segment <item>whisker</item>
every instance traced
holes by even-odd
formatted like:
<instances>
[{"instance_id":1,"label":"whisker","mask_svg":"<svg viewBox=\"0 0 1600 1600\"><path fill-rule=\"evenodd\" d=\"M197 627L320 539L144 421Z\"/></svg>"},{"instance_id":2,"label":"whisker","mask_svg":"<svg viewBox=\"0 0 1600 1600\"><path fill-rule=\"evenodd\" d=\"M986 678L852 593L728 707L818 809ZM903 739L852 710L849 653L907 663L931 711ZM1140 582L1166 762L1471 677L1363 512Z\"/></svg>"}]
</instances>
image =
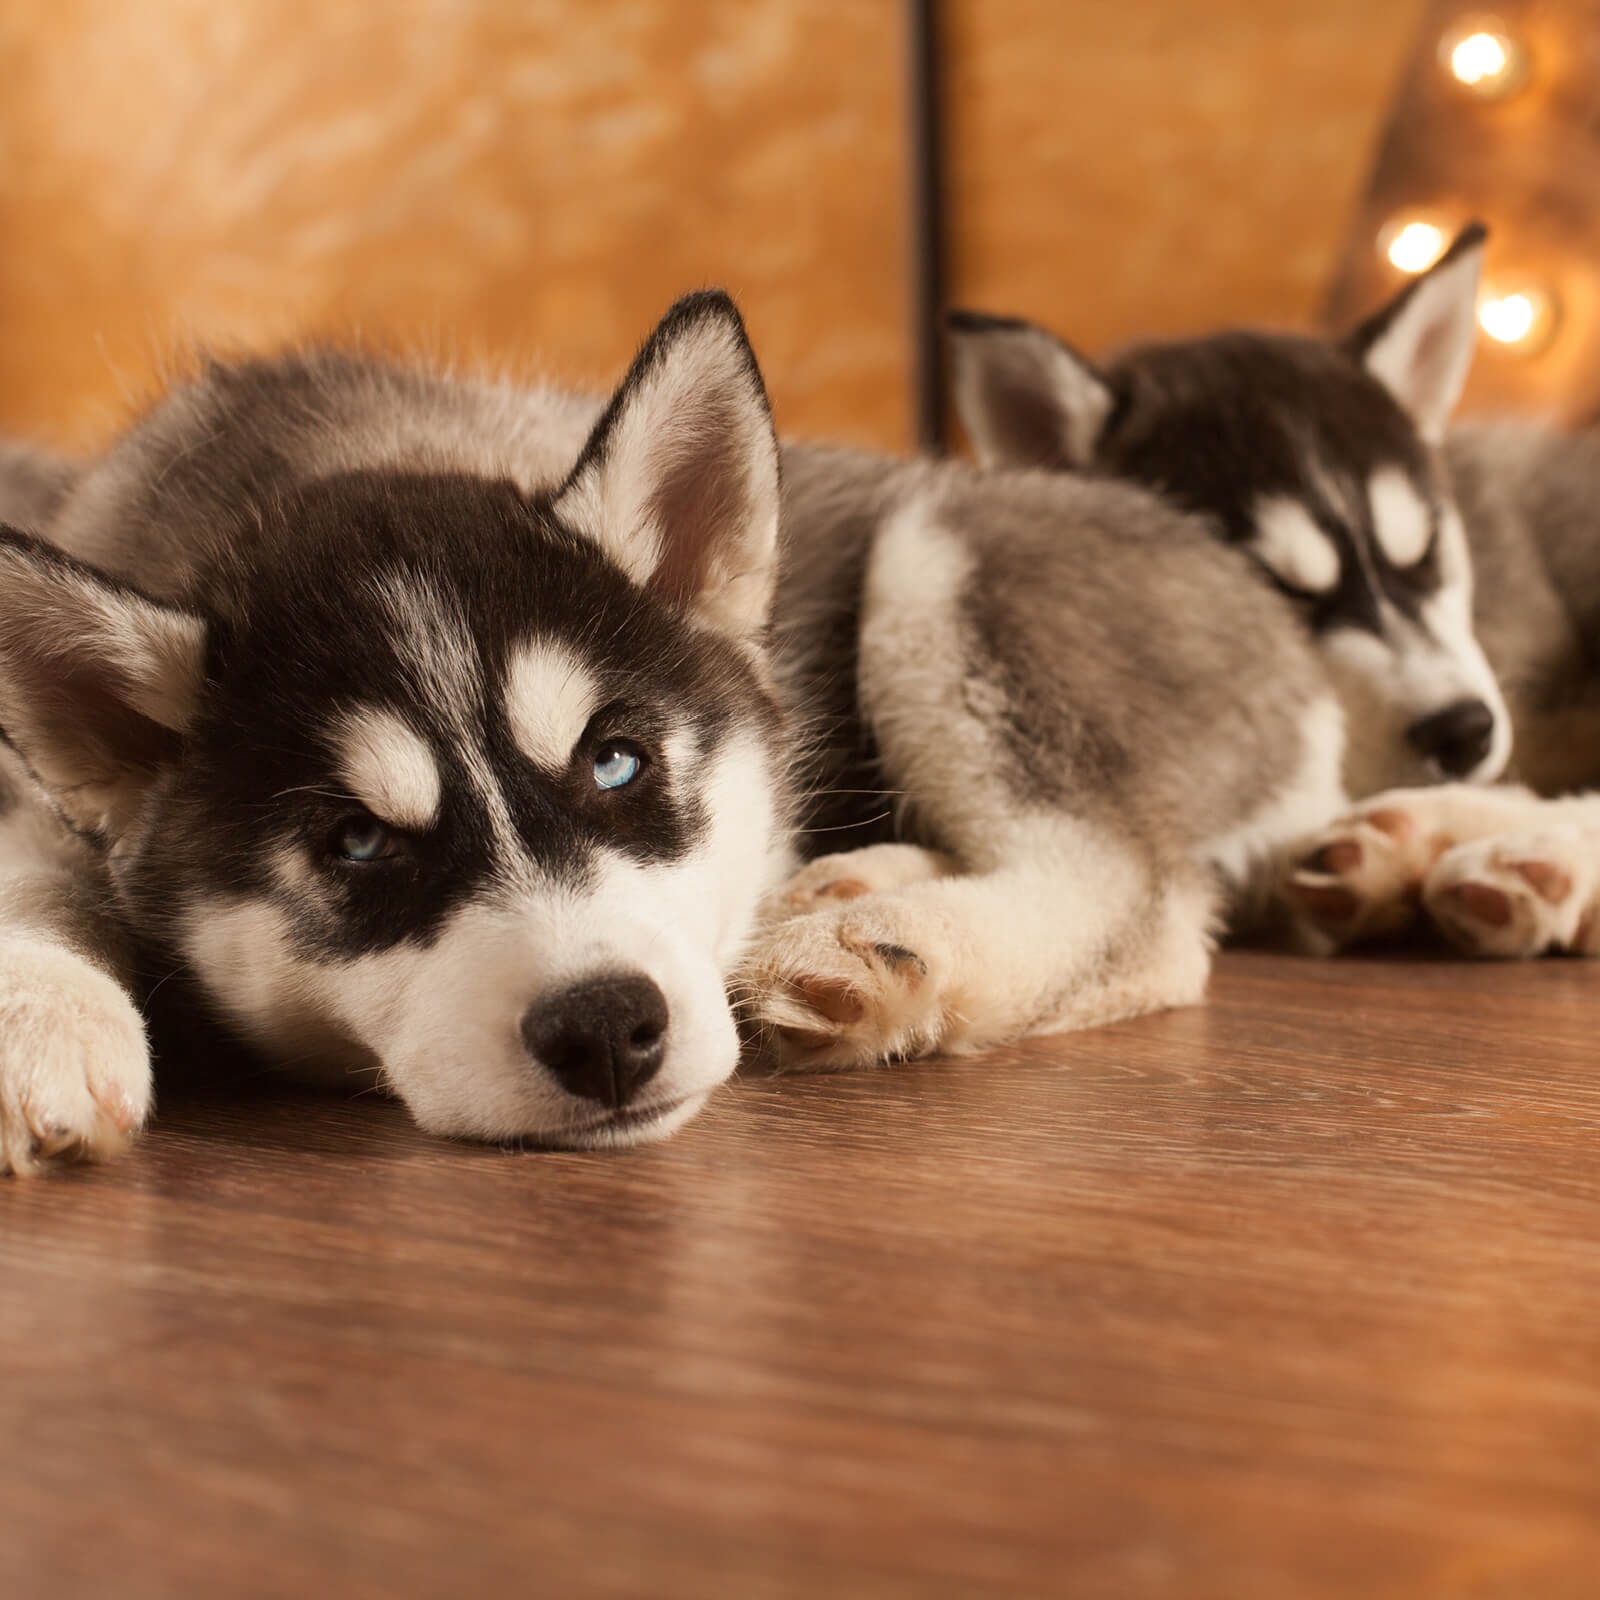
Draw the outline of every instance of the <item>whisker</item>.
<instances>
[{"instance_id":1,"label":"whisker","mask_svg":"<svg viewBox=\"0 0 1600 1600\"><path fill-rule=\"evenodd\" d=\"M169 971L159 978L147 992L145 998L147 1003L166 984L173 978L190 967L190 963L186 960L180 962Z\"/></svg>"},{"instance_id":2,"label":"whisker","mask_svg":"<svg viewBox=\"0 0 1600 1600\"><path fill-rule=\"evenodd\" d=\"M894 813L892 808L873 816L848 823L819 827L795 829L795 833L807 836L836 831L849 831L868 826L892 817Z\"/></svg>"},{"instance_id":3,"label":"whisker","mask_svg":"<svg viewBox=\"0 0 1600 1600\"><path fill-rule=\"evenodd\" d=\"M272 798L276 800L295 794L309 794L343 803L355 803L348 794L328 790L315 785L300 785L287 788L276 792Z\"/></svg>"},{"instance_id":4,"label":"whisker","mask_svg":"<svg viewBox=\"0 0 1600 1600\"><path fill-rule=\"evenodd\" d=\"M909 791L888 789L881 787L870 788L816 788L807 790L807 799L848 795L869 795L882 798L902 798Z\"/></svg>"}]
</instances>

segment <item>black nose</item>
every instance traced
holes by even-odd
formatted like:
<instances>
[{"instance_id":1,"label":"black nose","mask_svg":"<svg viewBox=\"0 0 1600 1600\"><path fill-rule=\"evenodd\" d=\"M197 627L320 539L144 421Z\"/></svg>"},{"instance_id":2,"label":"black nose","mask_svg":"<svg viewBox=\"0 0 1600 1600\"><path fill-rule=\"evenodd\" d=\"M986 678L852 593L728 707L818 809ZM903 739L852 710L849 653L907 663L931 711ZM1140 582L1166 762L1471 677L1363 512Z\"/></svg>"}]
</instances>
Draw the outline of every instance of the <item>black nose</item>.
<instances>
[{"instance_id":1,"label":"black nose","mask_svg":"<svg viewBox=\"0 0 1600 1600\"><path fill-rule=\"evenodd\" d=\"M658 1070L663 1059L669 1014L666 1000L655 983L644 977L618 975L585 980L529 1007L520 1027L525 1047L570 1093L612 1108L623 1108Z\"/></svg>"},{"instance_id":2,"label":"black nose","mask_svg":"<svg viewBox=\"0 0 1600 1600\"><path fill-rule=\"evenodd\" d=\"M1478 699L1464 699L1412 724L1407 731L1407 739L1420 754L1435 761L1447 775L1459 777L1473 770L1489 754L1495 726L1494 715L1486 703Z\"/></svg>"}]
</instances>

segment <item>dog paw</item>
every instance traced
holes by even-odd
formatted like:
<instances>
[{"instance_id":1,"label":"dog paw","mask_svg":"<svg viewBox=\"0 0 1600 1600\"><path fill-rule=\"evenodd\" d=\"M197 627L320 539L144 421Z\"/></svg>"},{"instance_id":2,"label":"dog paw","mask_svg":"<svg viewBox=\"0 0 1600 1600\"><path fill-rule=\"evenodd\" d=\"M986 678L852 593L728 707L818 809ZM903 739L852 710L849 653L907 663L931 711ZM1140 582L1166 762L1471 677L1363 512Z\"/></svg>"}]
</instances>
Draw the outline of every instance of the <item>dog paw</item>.
<instances>
[{"instance_id":1,"label":"dog paw","mask_svg":"<svg viewBox=\"0 0 1600 1600\"><path fill-rule=\"evenodd\" d=\"M0 941L0 1173L28 1174L57 1159L104 1159L119 1152L148 1118L153 1095L150 1059L142 1020L127 994L110 976L69 950L38 941Z\"/></svg>"},{"instance_id":2,"label":"dog paw","mask_svg":"<svg viewBox=\"0 0 1600 1600\"><path fill-rule=\"evenodd\" d=\"M1528 958L1552 951L1593 955L1600 947L1600 931L1595 928L1596 877L1577 830L1558 826L1536 832L1477 840L1447 851L1428 875L1422 893L1423 904L1432 920L1452 942L1469 954L1500 959Z\"/></svg>"},{"instance_id":3,"label":"dog paw","mask_svg":"<svg viewBox=\"0 0 1600 1600\"><path fill-rule=\"evenodd\" d=\"M1302 924L1338 946L1402 932L1416 920L1423 881L1448 842L1440 839L1399 795L1385 797L1339 821L1311 843L1290 867L1284 890L1290 909Z\"/></svg>"},{"instance_id":4,"label":"dog paw","mask_svg":"<svg viewBox=\"0 0 1600 1600\"><path fill-rule=\"evenodd\" d=\"M920 881L948 875L955 870L950 858L914 845L886 844L820 857L801 869L770 897L765 910L768 922L801 916L875 893L880 893Z\"/></svg>"},{"instance_id":5,"label":"dog paw","mask_svg":"<svg viewBox=\"0 0 1600 1600\"><path fill-rule=\"evenodd\" d=\"M944 1029L940 963L923 948L912 948L888 903L876 897L847 897L844 903L781 923L755 952L745 973L757 993L755 1020L771 1035L779 1065L794 1068L847 1067L926 1054L938 1048Z\"/></svg>"}]
</instances>

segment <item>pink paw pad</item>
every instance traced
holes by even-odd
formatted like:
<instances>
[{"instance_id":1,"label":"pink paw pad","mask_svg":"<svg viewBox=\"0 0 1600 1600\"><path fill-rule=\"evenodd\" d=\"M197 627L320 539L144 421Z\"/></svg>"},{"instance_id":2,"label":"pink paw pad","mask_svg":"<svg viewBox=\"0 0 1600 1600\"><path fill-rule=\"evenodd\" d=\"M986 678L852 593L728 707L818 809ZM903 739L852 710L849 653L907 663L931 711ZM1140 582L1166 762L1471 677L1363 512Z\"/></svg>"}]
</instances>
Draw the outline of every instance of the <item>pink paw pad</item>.
<instances>
[{"instance_id":1,"label":"pink paw pad","mask_svg":"<svg viewBox=\"0 0 1600 1600\"><path fill-rule=\"evenodd\" d=\"M1363 814L1361 820L1381 833L1398 842L1404 842L1410 839L1414 832L1414 821L1408 813L1390 808L1380 808Z\"/></svg>"},{"instance_id":2,"label":"pink paw pad","mask_svg":"<svg viewBox=\"0 0 1600 1600\"><path fill-rule=\"evenodd\" d=\"M1546 861L1530 860L1517 863L1514 869L1535 891L1543 900L1552 905L1559 905L1571 894L1573 887L1573 878L1561 869Z\"/></svg>"},{"instance_id":3,"label":"pink paw pad","mask_svg":"<svg viewBox=\"0 0 1600 1600\"><path fill-rule=\"evenodd\" d=\"M1307 912L1324 923L1344 923L1353 920L1361 908L1360 898L1353 890L1336 885L1313 884L1301 882L1292 882L1289 889Z\"/></svg>"},{"instance_id":4,"label":"pink paw pad","mask_svg":"<svg viewBox=\"0 0 1600 1600\"><path fill-rule=\"evenodd\" d=\"M856 878L842 878L831 881L814 891L816 897L846 901L858 898L869 893L868 883Z\"/></svg>"},{"instance_id":5,"label":"pink paw pad","mask_svg":"<svg viewBox=\"0 0 1600 1600\"><path fill-rule=\"evenodd\" d=\"M818 976L805 976L790 980L788 987L812 1009L828 1020L843 1025L859 1021L865 1012L865 1004L859 991L845 983Z\"/></svg>"},{"instance_id":6,"label":"pink paw pad","mask_svg":"<svg viewBox=\"0 0 1600 1600\"><path fill-rule=\"evenodd\" d=\"M1443 893L1454 901L1464 917L1494 928L1504 928L1510 924L1513 914L1511 902L1506 894L1490 885L1468 881L1450 887Z\"/></svg>"},{"instance_id":7,"label":"pink paw pad","mask_svg":"<svg viewBox=\"0 0 1600 1600\"><path fill-rule=\"evenodd\" d=\"M1343 875L1358 869L1363 861L1362 845L1356 840L1342 840L1328 844L1316 852L1305 864L1311 870L1330 875Z\"/></svg>"}]
</instances>

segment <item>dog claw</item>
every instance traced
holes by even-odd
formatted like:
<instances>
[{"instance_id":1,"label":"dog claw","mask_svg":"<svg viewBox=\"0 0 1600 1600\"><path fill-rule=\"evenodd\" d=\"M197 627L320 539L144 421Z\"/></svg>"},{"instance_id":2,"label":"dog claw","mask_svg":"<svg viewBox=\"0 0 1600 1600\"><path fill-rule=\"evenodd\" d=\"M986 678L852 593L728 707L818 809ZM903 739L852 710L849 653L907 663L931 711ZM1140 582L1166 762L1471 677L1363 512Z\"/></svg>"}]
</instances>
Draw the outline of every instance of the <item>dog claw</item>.
<instances>
[{"instance_id":1,"label":"dog claw","mask_svg":"<svg viewBox=\"0 0 1600 1600\"><path fill-rule=\"evenodd\" d=\"M891 967L898 971L909 968L913 969L918 980L926 976L928 968L925 962L913 951L894 943L875 942L872 947L876 954Z\"/></svg>"}]
</instances>

